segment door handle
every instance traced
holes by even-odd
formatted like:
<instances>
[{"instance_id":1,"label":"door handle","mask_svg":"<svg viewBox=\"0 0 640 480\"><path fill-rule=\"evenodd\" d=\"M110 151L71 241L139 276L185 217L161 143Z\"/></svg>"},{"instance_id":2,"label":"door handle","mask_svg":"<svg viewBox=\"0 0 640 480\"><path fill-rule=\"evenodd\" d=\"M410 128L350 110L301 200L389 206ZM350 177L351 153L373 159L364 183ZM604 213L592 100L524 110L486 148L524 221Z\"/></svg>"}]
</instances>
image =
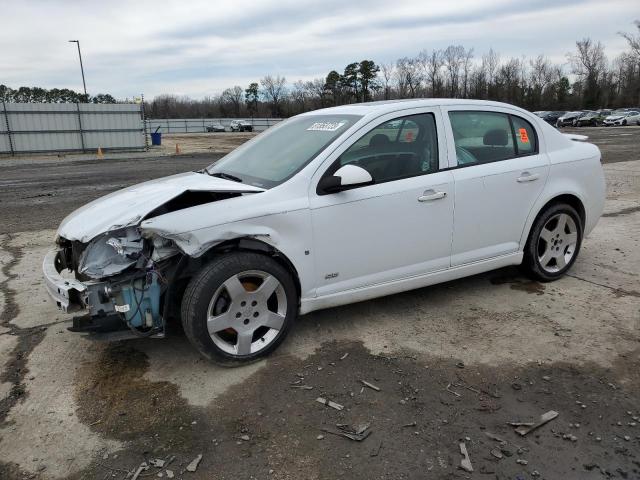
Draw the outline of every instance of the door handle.
<instances>
[{"instance_id":1,"label":"door handle","mask_svg":"<svg viewBox=\"0 0 640 480\"><path fill-rule=\"evenodd\" d=\"M424 192L423 196L418 197L418 201L421 202L427 202L431 201L445 198L447 194L446 192L445 192L429 190Z\"/></svg>"},{"instance_id":2,"label":"door handle","mask_svg":"<svg viewBox=\"0 0 640 480\"><path fill-rule=\"evenodd\" d=\"M538 180L540 176L539 174L531 174L528 172L523 172L521 176L517 178L517 182L522 183L530 182Z\"/></svg>"}]
</instances>

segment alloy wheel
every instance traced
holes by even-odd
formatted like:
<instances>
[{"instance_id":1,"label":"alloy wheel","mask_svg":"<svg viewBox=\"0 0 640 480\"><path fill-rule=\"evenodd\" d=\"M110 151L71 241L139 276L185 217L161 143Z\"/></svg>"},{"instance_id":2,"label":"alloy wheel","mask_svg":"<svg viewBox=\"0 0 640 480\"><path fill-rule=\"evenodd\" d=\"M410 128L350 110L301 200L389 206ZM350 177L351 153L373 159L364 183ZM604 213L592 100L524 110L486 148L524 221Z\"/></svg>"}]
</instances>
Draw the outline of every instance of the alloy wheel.
<instances>
[{"instance_id":1,"label":"alloy wheel","mask_svg":"<svg viewBox=\"0 0 640 480\"><path fill-rule=\"evenodd\" d=\"M207 311L207 328L215 345L228 354L242 356L254 354L264 349L274 341L283 327L288 307L287 297L283 286L275 276L261 270L250 270L233 275L223 282L213 295Z\"/></svg>"},{"instance_id":2,"label":"alloy wheel","mask_svg":"<svg viewBox=\"0 0 640 480\"><path fill-rule=\"evenodd\" d=\"M578 239L578 233L576 223L572 217L565 213L560 213L551 217L545 224L540 232L537 245L538 261L543 270L549 273L556 273L564 269L571 261L575 255Z\"/></svg>"}]
</instances>

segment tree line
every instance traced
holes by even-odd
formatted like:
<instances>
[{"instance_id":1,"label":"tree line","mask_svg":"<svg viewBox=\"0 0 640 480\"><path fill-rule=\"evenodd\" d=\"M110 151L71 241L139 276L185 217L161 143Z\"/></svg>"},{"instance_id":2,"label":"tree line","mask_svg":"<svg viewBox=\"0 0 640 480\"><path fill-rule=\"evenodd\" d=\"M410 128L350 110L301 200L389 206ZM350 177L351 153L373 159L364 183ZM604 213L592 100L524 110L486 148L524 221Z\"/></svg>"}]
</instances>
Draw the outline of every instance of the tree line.
<instances>
[{"instance_id":1,"label":"tree line","mask_svg":"<svg viewBox=\"0 0 640 480\"><path fill-rule=\"evenodd\" d=\"M225 89L219 94L201 99L165 94L144 103L147 115L152 118L248 117L257 116L285 117L324 107L376 100L429 97L469 98L495 100L514 104L530 110L555 110L640 107L640 21L636 21L637 33L619 33L626 40L628 49L612 59L608 58L603 43L587 38L577 41L574 50L566 55L566 63L554 63L542 54L534 58L518 57L503 57L492 49L481 54L462 45L451 45L443 49L423 50L414 56L402 57L393 62L377 64L371 60L349 63L342 71L332 70L325 77L290 83L280 75L267 75L245 87L237 85ZM7 101L30 102L42 101L112 103L116 101L112 96L103 94L86 98L81 94L64 89L45 89L22 87L16 90L0 85L0 97Z\"/></svg>"},{"instance_id":2,"label":"tree line","mask_svg":"<svg viewBox=\"0 0 640 480\"><path fill-rule=\"evenodd\" d=\"M587 38L577 41L574 51L567 53L565 64L554 63L542 54L534 58L518 57L503 57L493 49L481 54L461 45L452 45L442 49L423 50L414 56L400 58L393 62L377 64L370 59L347 65L341 73L333 69L325 77L305 81L299 80L289 84L284 77L268 75L244 88L238 85L223 90L221 94L200 100L172 95L159 95L145 106L150 116L158 118L211 117L289 116L318 108L374 100L432 97L469 98L502 101L531 110L556 110L640 107L640 21L636 21L637 33L619 33L627 41L628 49L613 59L607 57L603 43Z\"/></svg>"},{"instance_id":3,"label":"tree line","mask_svg":"<svg viewBox=\"0 0 640 480\"><path fill-rule=\"evenodd\" d=\"M81 103L110 104L117 103L116 99L110 94L98 94L94 96L79 93L69 89L46 89L38 87L21 87L14 89L0 83L0 99L8 103Z\"/></svg>"}]
</instances>

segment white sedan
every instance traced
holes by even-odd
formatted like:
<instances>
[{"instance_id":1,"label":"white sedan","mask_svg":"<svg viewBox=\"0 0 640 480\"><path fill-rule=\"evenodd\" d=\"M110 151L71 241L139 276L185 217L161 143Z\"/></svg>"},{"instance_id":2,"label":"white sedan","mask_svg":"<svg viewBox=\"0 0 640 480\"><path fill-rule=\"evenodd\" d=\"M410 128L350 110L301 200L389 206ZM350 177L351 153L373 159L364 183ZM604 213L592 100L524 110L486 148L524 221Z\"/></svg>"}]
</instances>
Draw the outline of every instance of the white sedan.
<instances>
[{"instance_id":1,"label":"white sedan","mask_svg":"<svg viewBox=\"0 0 640 480\"><path fill-rule=\"evenodd\" d=\"M619 112L616 112L606 117L603 122L603 126L615 126L640 125L640 112L636 111L623 111Z\"/></svg>"},{"instance_id":2,"label":"white sedan","mask_svg":"<svg viewBox=\"0 0 640 480\"><path fill-rule=\"evenodd\" d=\"M521 265L527 274L543 282L559 279L575 263L584 236L594 228L604 208L605 186L599 148L574 135L564 135L533 114L511 105L484 101L434 99L379 102L341 106L298 115L262 133L206 169L145 182L97 199L69 215L58 228L55 247L43 261L47 288L59 307L67 311L84 310L86 315L74 318L72 330L102 337L162 337L168 320L180 318L189 341L206 357L226 363L248 361L273 351L288 333L298 315L422 287L510 265Z\"/></svg>"}]
</instances>

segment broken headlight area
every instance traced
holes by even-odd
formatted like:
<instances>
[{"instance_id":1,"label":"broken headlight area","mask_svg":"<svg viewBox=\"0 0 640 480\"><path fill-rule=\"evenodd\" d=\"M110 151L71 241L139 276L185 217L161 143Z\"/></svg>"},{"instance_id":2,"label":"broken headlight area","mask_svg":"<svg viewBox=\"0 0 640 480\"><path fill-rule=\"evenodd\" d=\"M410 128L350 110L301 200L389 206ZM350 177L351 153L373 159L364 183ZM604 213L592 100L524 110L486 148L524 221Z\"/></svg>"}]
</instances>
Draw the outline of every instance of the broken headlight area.
<instances>
[{"instance_id":1,"label":"broken headlight area","mask_svg":"<svg viewBox=\"0 0 640 480\"><path fill-rule=\"evenodd\" d=\"M145 246L143 239L138 232L137 228L129 228L121 231L107 233L98 237L91 241L81 254L77 270L78 276L90 277L96 279L113 276L137 264L138 267L143 267L147 257L144 252Z\"/></svg>"}]
</instances>

